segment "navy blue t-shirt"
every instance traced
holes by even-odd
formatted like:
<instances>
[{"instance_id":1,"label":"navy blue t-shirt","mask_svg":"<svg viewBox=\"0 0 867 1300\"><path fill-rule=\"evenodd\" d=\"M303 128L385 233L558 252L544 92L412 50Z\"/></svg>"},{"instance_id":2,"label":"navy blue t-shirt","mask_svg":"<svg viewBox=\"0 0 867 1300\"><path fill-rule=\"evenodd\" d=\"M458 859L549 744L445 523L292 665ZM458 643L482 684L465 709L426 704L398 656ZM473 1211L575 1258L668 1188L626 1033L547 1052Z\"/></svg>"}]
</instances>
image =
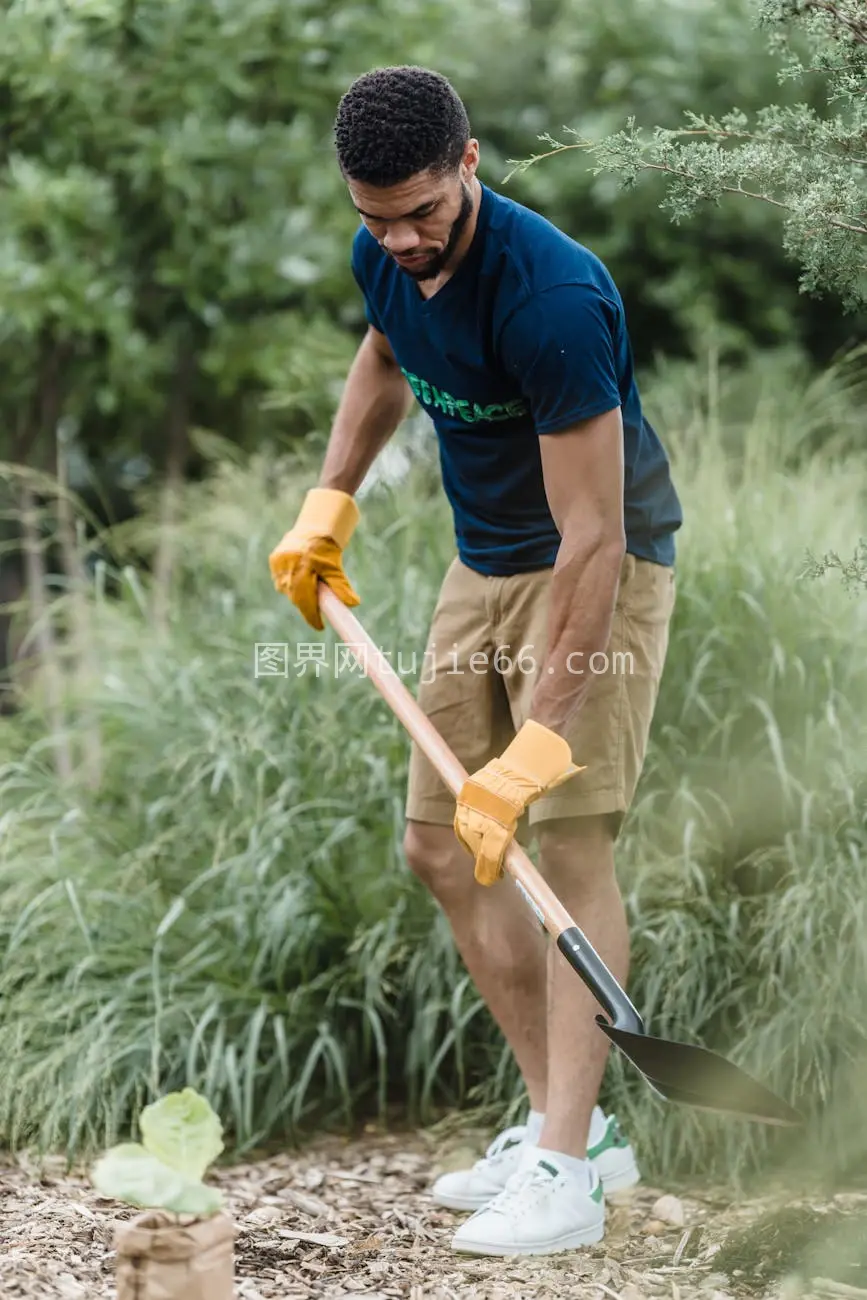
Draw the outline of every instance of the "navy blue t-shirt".
<instances>
[{"instance_id":1,"label":"navy blue t-shirt","mask_svg":"<svg viewBox=\"0 0 867 1300\"><path fill-rule=\"evenodd\" d=\"M352 243L352 270L364 297L368 322L385 335L418 401L432 419L438 436L444 489L453 510L458 553L463 563L482 574L505 575L553 566L561 542L545 494L538 435L552 434L620 406L624 429L626 549L637 556L666 565L675 563L674 533L682 521L681 506L670 478L668 457L641 409L621 296L599 258L535 212L483 186L476 231L469 250L449 280L428 300L362 225Z\"/></svg>"}]
</instances>

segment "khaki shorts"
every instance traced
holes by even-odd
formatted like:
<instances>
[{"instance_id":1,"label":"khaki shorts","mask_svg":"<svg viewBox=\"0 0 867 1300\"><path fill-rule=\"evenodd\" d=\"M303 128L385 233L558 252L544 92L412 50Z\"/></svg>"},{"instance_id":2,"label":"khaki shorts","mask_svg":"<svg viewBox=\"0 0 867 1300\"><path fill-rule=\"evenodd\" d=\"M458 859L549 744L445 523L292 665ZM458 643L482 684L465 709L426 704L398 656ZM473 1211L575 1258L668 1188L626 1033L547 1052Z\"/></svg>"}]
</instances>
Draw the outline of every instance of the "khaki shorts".
<instances>
[{"instance_id":1,"label":"khaki shorts","mask_svg":"<svg viewBox=\"0 0 867 1300\"><path fill-rule=\"evenodd\" d=\"M446 573L435 610L420 675L418 703L469 774L502 752L529 714L534 687L544 663L552 568L509 576L484 576L455 559ZM555 818L613 814L616 831L629 808L643 764L668 643L670 620L676 599L674 570L625 554L607 653L585 663L575 654L566 666L590 679L585 701L567 735L575 762L587 769L529 806L522 828ZM409 819L445 825L453 823L455 800L423 753L413 743L410 761L406 814Z\"/></svg>"}]
</instances>

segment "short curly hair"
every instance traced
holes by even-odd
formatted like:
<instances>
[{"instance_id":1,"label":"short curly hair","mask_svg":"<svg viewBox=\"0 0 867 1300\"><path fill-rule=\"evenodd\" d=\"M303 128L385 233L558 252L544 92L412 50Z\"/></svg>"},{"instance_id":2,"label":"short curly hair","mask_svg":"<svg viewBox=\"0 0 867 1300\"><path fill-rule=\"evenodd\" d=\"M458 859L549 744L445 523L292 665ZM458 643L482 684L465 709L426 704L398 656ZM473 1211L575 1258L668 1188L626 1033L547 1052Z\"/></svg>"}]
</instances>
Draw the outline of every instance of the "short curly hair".
<instances>
[{"instance_id":1,"label":"short curly hair","mask_svg":"<svg viewBox=\"0 0 867 1300\"><path fill-rule=\"evenodd\" d=\"M334 130L338 163L344 178L382 187L392 186L428 169L436 175L457 171L471 133L466 109L450 82L439 73L418 66L399 66L376 69L357 78L340 100Z\"/></svg>"}]
</instances>

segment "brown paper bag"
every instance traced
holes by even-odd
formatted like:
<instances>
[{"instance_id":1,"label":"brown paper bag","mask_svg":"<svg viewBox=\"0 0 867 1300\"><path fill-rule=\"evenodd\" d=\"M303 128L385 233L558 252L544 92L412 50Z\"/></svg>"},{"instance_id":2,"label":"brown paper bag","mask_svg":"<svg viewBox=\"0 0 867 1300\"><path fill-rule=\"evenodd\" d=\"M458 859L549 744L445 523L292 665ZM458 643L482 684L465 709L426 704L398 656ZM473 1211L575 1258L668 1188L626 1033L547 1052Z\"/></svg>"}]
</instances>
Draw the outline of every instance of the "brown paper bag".
<instances>
[{"instance_id":1,"label":"brown paper bag","mask_svg":"<svg viewBox=\"0 0 867 1300\"><path fill-rule=\"evenodd\" d=\"M150 1211L118 1226L115 1236L117 1256L117 1300L234 1300L234 1225L224 1213L205 1220L197 1220L160 1211Z\"/></svg>"}]
</instances>

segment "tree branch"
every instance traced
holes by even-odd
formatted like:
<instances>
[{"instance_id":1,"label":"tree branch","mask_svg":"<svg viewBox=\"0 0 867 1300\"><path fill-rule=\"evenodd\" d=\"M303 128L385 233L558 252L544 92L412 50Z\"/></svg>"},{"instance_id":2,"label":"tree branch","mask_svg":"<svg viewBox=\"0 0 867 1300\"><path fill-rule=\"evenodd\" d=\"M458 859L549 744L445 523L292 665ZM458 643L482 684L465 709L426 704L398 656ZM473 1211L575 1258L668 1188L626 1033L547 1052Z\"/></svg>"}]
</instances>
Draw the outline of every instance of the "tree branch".
<instances>
[{"instance_id":1,"label":"tree branch","mask_svg":"<svg viewBox=\"0 0 867 1300\"><path fill-rule=\"evenodd\" d=\"M840 26L848 30L858 43L867 44L867 21L841 12L840 6L832 0L802 0L803 11L823 12Z\"/></svg>"},{"instance_id":2,"label":"tree branch","mask_svg":"<svg viewBox=\"0 0 867 1300\"><path fill-rule=\"evenodd\" d=\"M721 186L722 192L735 194L756 199L785 210L792 211L791 205L762 193L746 190L739 186L725 186ZM655 170L690 180L700 179L685 169L674 168L664 164L657 164L642 162L641 167L647 170ZM857 234L867 236L867 227L841 221L834 218L828 218L828 224L836 229L844 230Z\"/></svg>"},{"instance_id":3,"label":"tree branch","mask_svg":"<svg viewBox=\"0 0 867 1300\"><path fill-rule=\"evenodd\" d=\"M525 170L537 162L563 152L576 149L593 150L593 144L585 139L575 144L558 144L546 154L536 155L530 159L516 164L505 179L506 183L517 170ZM787 211L793 211L792 205L765 194L746 190L739 186L730 186L722 185L722 192L735 194L756 199ZM701 179L686 169L672 167L668 165L652 163L642 160L638 165L639 170L653 170L692 181ZM845 222L829 217L827 221L829 226L867 237L867 225L861 225Z\"/></svg>"},{"instance_id":4,"label":"tree branch","mask_svg":"<svg viewBox=\"0 0 867 1300\"><path fill-rule=\"evenodd\" d=\"M706 137L712 139L728 139L753 141L765 145L777 145L782 144L792 148L808 151L813 155L830 158L836 161L843 160L857 166L867 166L867 159L863 159L847 154L841 145L841 152L837 153L826 150L818 150L808 144L802 144L782 136L763 135L752 132L741 132L706 129L669 130L668 134L674 137Z\"/></svg>"}]
</instances>

